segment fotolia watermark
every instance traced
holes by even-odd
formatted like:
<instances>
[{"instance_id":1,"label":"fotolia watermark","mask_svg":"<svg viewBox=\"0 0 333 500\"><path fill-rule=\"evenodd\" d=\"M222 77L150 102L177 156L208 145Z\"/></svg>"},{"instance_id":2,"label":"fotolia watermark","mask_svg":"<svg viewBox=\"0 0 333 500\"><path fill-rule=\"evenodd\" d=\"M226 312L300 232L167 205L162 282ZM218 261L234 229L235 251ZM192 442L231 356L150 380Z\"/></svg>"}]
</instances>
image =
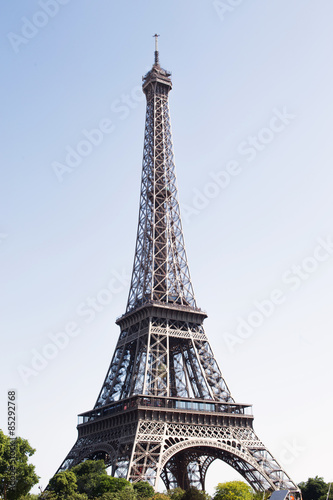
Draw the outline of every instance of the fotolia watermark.
<instances>
[{"instance_id":1,"label":"fotolia watermark","mask_svg":"<svg viewBox=\"0 0 333 500\"><path fill-rule=\"evenodd\" d=\"M235 9L242 4L244 0L214 0L213 2L213 6L219 17L221 21L225 21L225 15L235 11Z\"/></svg>"},{"instance_id":2,"label":"fotolia watermark","mask_svg":"<svg viewBox=\"0 0 333 500\"><path fill-rule=\"evenodd\" d=\"M196 188L193 189L193 197L190 205L183 204L182 209L182 216L187 223L193 215L197 215L210 204L211 200L216 198L221 192L229 186L233 179L243 172L242 159L235 159L228 162L223 170L212 172L209 173L210 180L200 189ZM266 126L261 128L255 135L250 135L244 140L240 142L237 148L237 152L241 157L245 157L246 161L250 163L254 161L259 153L263 152L278 134L282 133L297 116L287 111L286 106L281 109L275 108L271 111L273 113Z\"/></svg>"},{"instance_id":3,"label":"fotolia watermark","mask_svg":"<svg viewBox=\"0 0 333 500\"><path fill-rule=\"evenodd\" d=\"M89 130L85 129L81 130L82 139L74 146L67 145L65 149L64 162L54 161L50 164L59 182L63 182L64 176L73 172L82 163L84 159L91 155L95 149L103 143L105 136L109 135L115 130L116 126L113 119L104 116L99 122L95 128ZM113 101L110 107L111 111L121 120L125 120L130 114L131 110L137 108L138 104L144 100L144 95L140 86L135 86L128 94L124 93L117 99Z\"/></svg>"},{"instance_id":4,"label":"fotolia watermark","mask_svg":"<svg viewBox=\"0 0 333 500\"><path fill-rule=\"evenodd\" d=\"M319 268L320 264L327 261L333 254L333 239L330 235L326 239L322 238L317 238L317 243L311 255L305 258L298 264L292 265L289 269L282 273L281 280L283 285L287 285L288 289L274 288L266 298L253 302L254 307L243 317L238 317L236 327L233 333L227 332L223 333L223 339L228 348L229 352L234 352L236 346L242 344L255 333L255 331L263 325L265 321L273 315L279 306L286 301L288 292L294 292L299 289L302 284L309 279L312 274Z\"/></svg>"},{"instance_id":5,"label":"fotolia watermark","mask_svg":"<svg viewBox=\"0 0 333 500\"><path fill-rule=\"evenodd\" d=\"M24 384L28 385L30 378L38 376L38 374L46 369L50 362L58 356L59 352L64 350L70 343L72 339L78 337L82 332L82 327L79 323L81 317L86 324L93 322L97 315L101 314L112 301L115 295L120 294L128 286L130 279L128 272L124 270L120 273L114 269L111 277L106 286L99 290L96 295L88 297L77 306L75 310L75 319L68 322L59 330L55 332L49 332L47 335L47 343L38 349L35 348L31 349L31 356L28 364L20 364L17 368L19 374Z\"/></svg>"},{"instance_id":6,"label":"fotolia watermark","mask_svg":"<svg viewBox=\"0 0 333 500\"><path fill-rule=\"evenodd\" d=\"M36 37L42 28L43 29L49 22L53 18L59 13L61 6L68 4L70 0L39 0L38 4L41 9L35 12L30 19L26 17L21 17L22 25L19 34L12 32L7 33L7 37L15 53L18 53L22 45L24 46L28 44L30 40Z\"/></svg>"}]
</instances>

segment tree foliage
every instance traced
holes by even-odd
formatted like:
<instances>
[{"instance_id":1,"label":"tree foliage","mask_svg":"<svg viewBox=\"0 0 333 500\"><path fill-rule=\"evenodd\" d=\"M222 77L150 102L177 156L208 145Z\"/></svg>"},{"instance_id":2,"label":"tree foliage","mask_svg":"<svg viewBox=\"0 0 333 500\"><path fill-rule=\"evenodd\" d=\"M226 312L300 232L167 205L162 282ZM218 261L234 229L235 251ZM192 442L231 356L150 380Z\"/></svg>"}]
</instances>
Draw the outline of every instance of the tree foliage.
<instances>
[{"instance_id":1,"label":"tree foliage","mask_svg":"<svg viewBox=\"0 0 333 500\"><path fill-rule=\"evenodd\" d=\"M124 487L122 490L118 491L117 496L117 500L136 500L137 498L136 494L132 485L133 484L129 484L129 485Z\"/></svg>"},{"instance_id":2,"label":"tree foliage","mask_svg":"<svg viewBox=\"0 0 333 500\"><path fill-rule=\"evenodd\" d=\"M268 500L272 494L273 490L269 490L270 489L264 491L257 491L253 493L252 500Z\"/></svg>"},{"instance_id":3,"label":"tree foliage","mask_svg":"<svg viewBox=\"0 0 333 500\"><path fill-rule=\"evenodd\" d=\"M179 487L175 487L177 488L169 489L167 493L169 497L173 500L182 500L185 493L185 490L184 490Z\"/></svg>"},{"instance_id":4,"label":"tree foliage","mask_svg":"<svg viewBox=\"0 0 333 500\"><path fill-rule=\"evenodd\" d=\"M208 494L204 491L203 490L199 490L195 487L190 487L190 488L186 490L182 498L182 500L209 500L210 498Z\"/></svg>"},{"instance_id":5,"label":"tree foliage","mask_svg":"<svg viewBox=\"0 0 333 500\"><path fill-rule=\"evenodd\" d=\"M0 495L6 500L14 500L28 494L31 488L38 482L39 478L35 472L35 466L28 463L29 458L35 453L35 449L31 447L28 441L20 437L10 438L0 430Z\"/></svg>"},{"instance_id":6,"label":"tree foliage","mask_svg":"<svg viewBox=\"0 0 333 500\"><path fill-rule=\"evenodd\" d=\"M155 493L154 489L148 482L144 481L135 482L133 486L138 500L142 500L151 498L154 494Z\"/></svg>"},{"instance_id":7,"label":"tree foliage","mask_svg":"<svg viewBox=\"0 0 333 500\"><path fill-rule=\"evenodd\" d=\"M216 491L213 498L215 500L252 500L253 493L251 487L247 484L242 481L232 481L230 482L220 483L215 487Z\"/></svg>"},{"instance_id":8,"label":"tree foliage","mask_svg":"<svg viewBox=\"0 0 333 500\"><path fill-rule=\"evenodd\" d=\"M321 500L326 500L328 495L328 500L333 500L333 486L332 481L331 483L327 483L327 490L324 495L323 495L318 499Z\"/></svg>"},{"instance_id":9,"label":"tree foliage","mask_svg":"<svg viewBox=\"0 0 333 500\"><path fill-rule=\"evenodd\" d=\"M191 487L185 491L180 488L175 488L163 493L155 493L153 488L148 482L142 481L133 484L122 478L115 478L107 474L104 462L88 460L67 471L58 474L49 482L49 491L44 492L39 498L43 500L211 500L210 496L204 491ZM254 492L249 485L242 481L232 481L230 482L220 483L216 486L213 500L267 500L272 492L268 490L263 493ZM321 477L316 476L315 478L310 478L305 482L299 484L303 495L303 500L326 500L328 485ZM38 500L29 496L19 500ZM332 490L328 500L333 500Z\"/></svg>"},{"instance_id":10,"label":"tree foliage","mask_svg":"<svg viewBox=\"0 0 333 500\"><path fill-rule=\"evenodd\" d=\"M328 486L322 477L315 476L315 478L309 478L306 482L302 482L298 485L301 489L303 500L326 500L328 490Z\"/></svg>"},{"instance_id":11,"label":"tree foliage","mask_svg":"<svg viewBox=\"0 0 333 500\"><path fill-rule=\"evenodd\" d=\"M98 475L107 475L105 464L103 460L87 460L85 461L80 463L72 468L71 471L73 471L77 477L83 477L89 475L97 474Z\"/></svg>"},{"instance_id":12,"label":"tree foliage","mask_svg":"<svg viewBox=\"0 0 333 500\"><path fill-rule=\"evenodd\" d=\"M79 464L71 469L71 472L75 475L76 479L77 487L77 491L82 494L86 494L88 498L92 498L100 495L109 490L102 484L103 480L107 479L107 474L105 469L105 465L103 460L93 461L95 460L88 460Z\"/></svg>"},{"instance_id":13,"label":"tree foliage","mask_svg":"<svg viewBox=\"0 0 333 500\"><path fill-rule=\"evenodd\" d=\"M58 498L66 499L72 496L76 493L77 487L77 481L76 476L72 470L68 470L61 472L57 473L56 475L52 477L49 483L49 489L55 493Z\"/></svg>"},{"instance_id":14,"label":"tree foliage","mask_svg":"<svg viewBox=\"0 0 333 500\"><path fill-rule=\"evenodd\" d=\"M40 496L36 494L27 494L22 496L21 495L20 500L39 500Z\"/></svg>"},{"instance_id":15,"label":"tree foliage","mask_svg":"<svg viewBox=\"0 0 333 500\"><path fill-rule=\"evenodd\" d=\"M133 489L132 485L126 479L113 477L108 475L105 468L105 464L103 460L87 460L70 469L76 475L77 485L77 491L82 494L86 494L89 499L97 498L105 494L114 494L119 493L125 488ZM127 492L129 499L131 495L129 489ZM118 499L120 495L113 495L114 498Z\"/></svg>"},{"instance_id":16,"label":"tree foliage","mask_svg":"<svg viewBox=\"0 0 333 500\"><path fill-rule=\"evenodd\" d=\"M81 463L67 471L56 474L49 482L49 490L43 498L46 500L82 500L86 499L101 500L144 500L148 496L137 496L132 484L124 478L116 478L108 475L106 471L104 460L87 460ZM151 488L149 484L144 483L141 489L142 493L147 490L147 485ZM48 496L55 494L57 497Z\"/></svg>"}]
</instances>

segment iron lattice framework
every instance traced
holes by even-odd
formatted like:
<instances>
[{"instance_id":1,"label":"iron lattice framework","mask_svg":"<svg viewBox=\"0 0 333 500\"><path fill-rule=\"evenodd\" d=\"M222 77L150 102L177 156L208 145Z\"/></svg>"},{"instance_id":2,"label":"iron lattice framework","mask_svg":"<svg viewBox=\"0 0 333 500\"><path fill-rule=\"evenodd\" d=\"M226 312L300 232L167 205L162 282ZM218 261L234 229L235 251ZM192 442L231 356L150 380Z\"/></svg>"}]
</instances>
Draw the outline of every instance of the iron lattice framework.
<instances>
[{"instance_id":1,"label":"iron lattice framework","mask_svg":"<svg viewBox=\"0 0 333 500\"><path fill-rule=\"evenodd\" d=\"M147 479L156 489L160 477L167 488L196 486L204 489L206 472L210 464L217 459L225 461L241 474L255 490L274 489L287 489L297 492L298 488L268 451L253 431L253 418L249 405L235 403L225 382L211 349L203 327L206 314L197 307L187 262L178 201L168 100L168 95L172 86L169 73L160 67L156 45L154 66L143 79L143 90L147 99L147 104L139 218L134 264L126 313L116 321L121 331L109 369L93 410L79 415L78 439L58 471L64 470L88 458L96 459L103 458L114 476L127 478L133 482Z\"/></svg>"},{"instance_id":2,"label":"iron lattice framework","mask_svg":"<svg viewBox=\"0 0 333 500\"><path fill-rule=\"evenodd\" d=\"M172 86L169 73L160 68L157 61L150 72L144 78L143 91L145 91L147 102L141 191L138 230L133 272L127 308L129 311L150 300L196 307L196 305L186 255L178 201L168 99L168 94Z\"/></svg>"}]
</instances>

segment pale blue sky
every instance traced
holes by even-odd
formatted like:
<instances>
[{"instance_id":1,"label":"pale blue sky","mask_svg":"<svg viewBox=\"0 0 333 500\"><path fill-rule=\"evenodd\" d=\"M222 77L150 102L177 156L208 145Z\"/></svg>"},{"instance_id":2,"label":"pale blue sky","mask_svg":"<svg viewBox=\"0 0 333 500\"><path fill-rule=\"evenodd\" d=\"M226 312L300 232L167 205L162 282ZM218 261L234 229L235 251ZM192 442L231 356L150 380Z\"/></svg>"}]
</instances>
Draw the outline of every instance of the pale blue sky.
<instances>
[{"instance_id":1,"label":"pale blue sky","mask_svg":"<svg viewBox=\"0 0 333 500\"><path fill-rule=\"evenodd\" d=\"M140 93L141 79L153 62L153 33L159 32L160 64L172 72L173 88L170 103L179 190L188 258L198 305L207 311L206 330L219 364L236 401L253 403L255 431L296 482L317 474L332 481L330 415L332 411L332 298L333 259L332 190L333 42L331 1L249 0L218 14L213 1L125 2L63 0L47 14L46 1L18 0L13 4L3 5L0 20L0 47L3 66L1 100L2 113L0 250L1 282L1 330L4 343L1 349L1 425L6 429L6 392L9 387L17 387L19 433L38 449L33 459L44 488L76 440L76 414L93 408L119 335L114 320L125 311L136 236L144 127L145 103ZM77 162L77 166L57 177L54 168L55 162L65 165L67 152L79 148L88 133L100 126L105 130ZM33 360L72 322L76 323L75 337L66 335L68 344L57 352L49 348L50 359L31 373ZM111 283L113 300L92 314L83 315L89 297L95 297ZM233 469L216 462L209 472L208 490L221 481L238 478ZM267 318L260 320L260 303L280 297L273 306L267 305ZM240 322L248 319L261 325L240 329Z\"/></svg>"}]
</instances>

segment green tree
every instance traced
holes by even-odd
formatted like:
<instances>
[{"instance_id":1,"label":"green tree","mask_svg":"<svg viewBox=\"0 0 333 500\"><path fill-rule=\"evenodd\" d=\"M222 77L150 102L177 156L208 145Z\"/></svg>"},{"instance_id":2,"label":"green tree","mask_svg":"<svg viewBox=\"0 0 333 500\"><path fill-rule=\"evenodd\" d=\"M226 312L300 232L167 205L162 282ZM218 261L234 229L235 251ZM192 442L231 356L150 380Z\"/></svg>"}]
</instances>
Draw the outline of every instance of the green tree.
<instances>
[{"instance_id":1,"label":"green tree","mask_svg":"<svg viewBox=\"0 0 333 500\"><path fill-rule=\"evenodd\" d=\"M116 494L112 493L105 493L100 496L95 498L97 499L95 500L116 500Z\"/></svg>"},{"instance_id":2,"label":"green tree","mask_svg":"<svg viewBox=\"0 0 333 500\"><path fill-rule=\"evenodd\" d=\"M69 494L64 494L63 492L59 491L59 493L55 493L54 491L47 490L49 491L44 491L40 496L36 497L40 500L64 500L62 499L69 500L88 500L88 498L86 494L81 494L76 492ZM26 500L28 500L30 500L28 496ZM20 498L20 500L25 500L25 499Z\"/></svg>"},{"instance_id":3,"label":"green tree","mask_svg":"<svg viewBox=\"0 0 333 500\"><path fill-rule=\"evenodd\" d=\"M146 481L141 481L134 483L133 487L138 500L142 500L150 498L154 495L155 492L153 487Z\"/></svg>"},{"instance_id":4,"label":"green tree","mask_svg":"<svg viewBox=\"0 0 333 500\"><path fill-rule=\"evenodd\" d=\"M105 464L103 460L87 460L70 469L75 474L77 482L77 491L82 494L86 494L90 500L101 496L107 493L120 493L124 488L128 487L132 490L134 490L130 482L123 478L117 478L107 475ZM119 495L113 497L118 499ZM129 490L127 495L130 495Z\"/></svg>"},{"instance_id":5,"label":"green tree","mask_svg":"<svg viewBox=\"0 0 333 500\"><path fill-rule=\"evenodd\" d=\"M268 500L271 495L273 491L274 490L265 490L264 492L260 491L257 491L253 493L252 500Z\"/></svg>"},{"instance_id":6,"label":"green tree","mask_svg":"<svg viewBox=\"0 0 333 500\"><path fill-rule=\"evenodd\" d=\"M38 498L42 500L58 500L58 498L55 492L53 491L48 490L44 490Z\"/></svg>"},{"instance_id":7,"label":"green tree","mask_svg":"<svg viewBox=\"0 0 333 500\"><path fill-rule=\"evenodd\" d=\"M126 486L121 490L117 492L106 492L101 495L101 496L93 498L95 499L93 500L137 500L137 497L133 487L130 483L129 485Z\"/></svg>"},{"instance_id":8,"label":"green tree","mask_svg":"<svg viewBox=\"0 0 333 500\"><path fill-rule=\"evenodd\" d=\"M211 498L210 497L205 491L201 490L199 490L195 487L191 487L187 490L186 490L182 498L182 500L208 500Z\"/></svg>"},{"instance_id":9,"label":"green tree","mask_svg":"<svg viewBox=\"0 0 333 500\"><path fill-rule=\"evenodd\" d=\"M93 493L89 498L94 498L94 496L99 496L107 492L120 494L123 490L128 489L134 491L133 486L126 479L120 478L116 478L111 476L105 475L107 476L100 476L100 478L96 480L96 484L95 489Z\"/></svg>"},{"instance_id":10,"label":"green tree","mask_svg":"<svg viewBox=\"0 0 333 500\"><path fill-rule=\"evenodd\" d=\"M155 493L153 497L152 496L152 500L170 500L170 497L167 495L163 493Z\"/></svg>"},{"instance_id":11,"label":"green tree","mask_svg":"<svg viewBox=\"0 0 333 500\"><path fill-rule=\"evenodd\" d=\"M135 491L131 483L123 488L117 493L119 500L136 500L137 498Z\"/></svg>"},{"instance_id":12,"label":"green tree","mask_svg":"<svg viewBox=\"0 0 333 500\"><path fill-rule=\"evenodd\" d=\"M76 476L73 471L69 470L60 472L51 478L49 482L49 489L57 495L57 498L63 499L67 499L75 494L77 489L77 481Z\"/></svg>"},{"instance_id":13,"label":"green tree","mask_svg":"<svg viewBox=\"0 0 333 500\"><path fill-rule=\"evenodd\" d=\"M175 487L177 488L170 489L167 493L169 497L173 500L183 500L184 494L185 494L185 490L184 490L179 487Z\"/></svg>"},{"instance_id":14,"label":"green tree","mask_svg":"<svg viewBox=\"0 0 333 500\"><path fill-rule=\"evenodd\" d=\"M253 493L251 487L242 481L230 481L232 482L219 483L215 489L216 491L213 497L214 500L252 500Z\"/></svg>"},{"instance_id":15,"label":"green tree","mask_svg":"<svg viewBox=\"0 0 333 500\"><path fill-rule=\"evenodd\" d=\"M21 500L39 500L40 496L35 494L26 494L28 495L21 496L20 499Z\"/></svg>"},{"instance_id":16,"label":"green tree","mask_svg":"<svg viewBox=\"0 0 333 500\"><path fill-rule=\"evenodd\" d=\"M0 428L0 495L6 500L15 500L28 493L32 487L38 482L39 478L35 472L35 466L28 463L29 458L35 453L35 449L32 448L27 440L19 437L15 438L10 438L4 434Z\"/></svg>"},{"instance_id":17,"label":"green tree","mask_svg":"<svg viewBox=\"0 0 333 500\"><path fill-rule=\"evenodd\" d=\"M315 478L309 478L306 482L302 482L298 485L301 489L303 500L318 500L322 497L326 498L327 493L328 489L328 485L325 482L322 477L315 476Z\"/></svg>"},{"instance_id":18,"label":"green tree","mask_svg":"<svg viewBox=\"0 0 333 500\"><path fill-rule=\"evenodd\" d=\"M74 472L77 477L81 477L93 474L102 475L107 475L106 468L105 464L103 460L87 460L83 462L82 462L75 466L70 469Z\"/></svg>"},{"instance_id":19,"label":"green tree","mask_svg":"<svg viewBox=\"0 0 333 500\"><path fill-rule=\"evenodd\" d=\"M106 491L108 491L106 487L101 485L104 479L107 479L107 473L105 469L105 464L103 460L87 460L70 469L75 474L77 483L77 491L82 494L86 494L88 498L92 498L96 497L100 495Z\"/></svg>"},{"instance_id":20,"label":"green tree","mask_svg":"<svg viewBox=\"0 0 333 500\"><path fill-rule=\"evenodd\" d=\"M327 484L327 492L318 499L321 500L326 500L328 494L328 500L333 500L333 487L332 482Z\"/></svg>"},{"instance_id":21,"label":"green tree","mask_svg":"<svg viewBox=\"0 0 333 500\"><path fill-rule=\"evenodd\" d=\"M104 493L99 497L95 500L119 500L118 494L117 493L105 492L107 493Z\"/></svg>"},{"instance_id":22,"label":"green tree","mask_svg":"<svg viewBox=\"0 0 333 500\"><path fill-rule=\"evenodd\" d=\"M114 492L120 492L125 489L127 488L127 491L133 489L133 485L130 482L123 478L118 478L110 476L107 476L108 482L107 491Z\"/></svg>"}]
</instances>

